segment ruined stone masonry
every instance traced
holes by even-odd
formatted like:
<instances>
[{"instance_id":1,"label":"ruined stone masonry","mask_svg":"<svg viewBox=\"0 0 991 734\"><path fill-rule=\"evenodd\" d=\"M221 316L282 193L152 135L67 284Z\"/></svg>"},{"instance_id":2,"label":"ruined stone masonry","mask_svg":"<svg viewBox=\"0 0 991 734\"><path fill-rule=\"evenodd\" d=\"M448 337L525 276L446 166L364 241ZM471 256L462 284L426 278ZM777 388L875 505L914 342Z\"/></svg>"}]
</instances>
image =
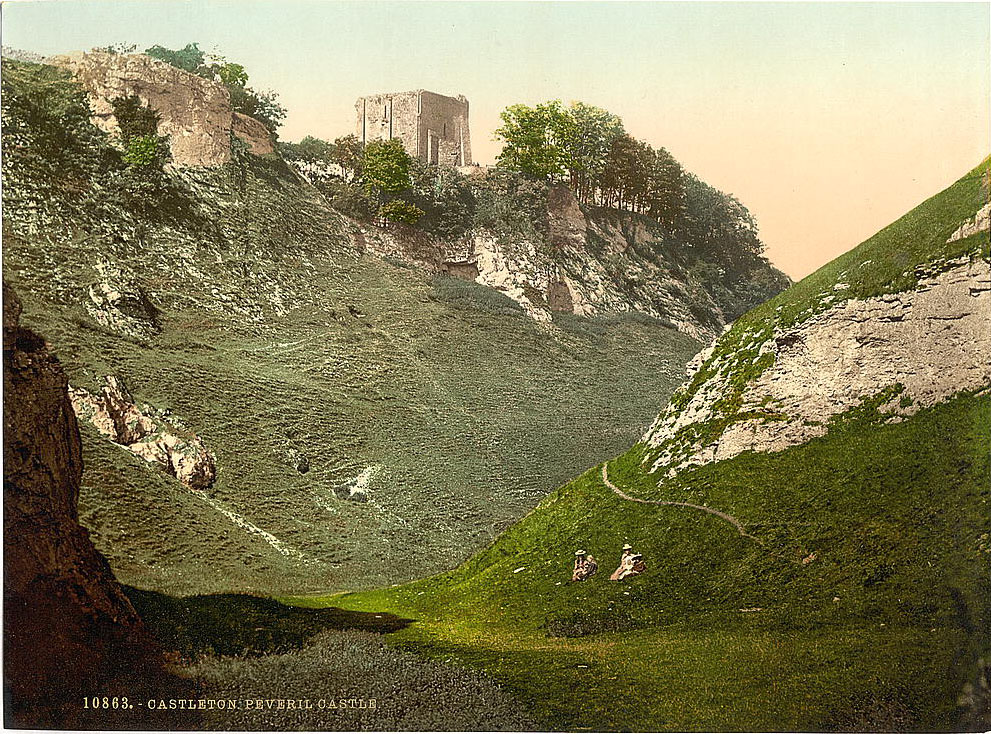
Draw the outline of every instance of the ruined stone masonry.
<instances>
[{"instance_id":1,"label":"ruined stone masonry","mask_svg":"<svg viewBox=\"0 0 991 734\"><path fill-rule=\"evenodd\" d=\"M410 155L428 164L458 167L472 165L468 119L469 101L463 96L451 97L424 90L382 94L361 97L356 102L356 135L363 144L377 140L399 139Z\"/></svg>"}]
</instances>

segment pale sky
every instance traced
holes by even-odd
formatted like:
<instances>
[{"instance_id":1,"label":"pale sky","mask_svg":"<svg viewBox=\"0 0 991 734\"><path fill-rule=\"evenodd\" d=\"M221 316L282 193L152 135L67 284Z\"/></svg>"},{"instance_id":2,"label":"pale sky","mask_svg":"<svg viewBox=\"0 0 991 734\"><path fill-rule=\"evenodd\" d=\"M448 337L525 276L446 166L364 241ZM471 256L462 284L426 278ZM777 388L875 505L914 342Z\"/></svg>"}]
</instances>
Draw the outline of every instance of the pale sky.
<instances>
[{"instance_id":1,"label":"pale sky","mask_svg":"<svg viewBox=\"0 0 991 734\"><path fill-rule=\"evenodd\" d=\"M991 41L991 5L985 3L421 2L285 0L47 0L3 3L3 45L49 54L118 43L180 47L192 41L244 64L256 89L274 89L290 112L280 137L294 141L308 134L329 139L354 131L354 99L364 94L420 88L469 97L473 158L482 163L492 163L500 148L493 138L500 110L512 103L579 99L619 114L631 134L668 149L685 167L715 187L735 195L757 216L770 260L796 280L844 252L965 173L991 151Z\"/></svg>"}]
</instances>

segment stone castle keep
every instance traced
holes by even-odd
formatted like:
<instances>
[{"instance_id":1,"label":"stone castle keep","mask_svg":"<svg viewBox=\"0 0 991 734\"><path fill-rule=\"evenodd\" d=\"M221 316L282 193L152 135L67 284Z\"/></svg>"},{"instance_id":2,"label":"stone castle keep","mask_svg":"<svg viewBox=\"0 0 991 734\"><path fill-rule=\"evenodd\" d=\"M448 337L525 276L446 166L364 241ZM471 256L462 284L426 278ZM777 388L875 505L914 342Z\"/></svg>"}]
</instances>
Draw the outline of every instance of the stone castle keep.
<instances>
[{"instance_id":1,"label":"stone castle keep","mask_svg":"<svg viewBox=\"0 0 991 734\"><path fill-rule=\"evenodd\" d=\"M472 164L468 120L468 101L464 96L450 97L423 90L373 95L359 98L356 103L356 135L363 144L376 140L400 139L409 155L430 164L446 166L466 166Z\"/></svg>"}]
</instances>

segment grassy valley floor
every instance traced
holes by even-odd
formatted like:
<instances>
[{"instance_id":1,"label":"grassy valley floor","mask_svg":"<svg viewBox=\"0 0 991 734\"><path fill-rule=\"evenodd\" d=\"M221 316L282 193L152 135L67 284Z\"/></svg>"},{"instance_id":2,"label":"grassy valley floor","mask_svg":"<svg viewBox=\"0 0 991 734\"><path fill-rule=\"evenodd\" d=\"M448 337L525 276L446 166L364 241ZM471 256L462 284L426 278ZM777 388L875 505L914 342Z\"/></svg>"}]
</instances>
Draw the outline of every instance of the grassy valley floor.
<instances>
[{"instance_id":1,"label":"grassy valley floor","mask_svg":"<svg viewBox=\"0 0 991 734\"><path fill-rule=\"evenodd\" d=\"M391 643L433 657L479 667L523 702L541 726L555 729L650 730L946 729L969 725L981 712L958 707L958 698L989 645L988 457L991 397L963 396L897 425L878 425L867 418L800 447L772 455L745 455L698 473L694 500L736 515L760 542L744 538L724 520L686 508L645 506L617 498L594 469L554 493L531 514L473 560L453 572L392 589L333 597L286 600L295 604L393 612L415 622L389 637ZM605 580L624 540L644 553L649 567L645 575L618 583ZM584 584L569 584L571 553L581 545L604 561L598 575ZM617 482L652 484L652 478L635 474L636 451L617 461Z\"/></svg>"}]
</instances>

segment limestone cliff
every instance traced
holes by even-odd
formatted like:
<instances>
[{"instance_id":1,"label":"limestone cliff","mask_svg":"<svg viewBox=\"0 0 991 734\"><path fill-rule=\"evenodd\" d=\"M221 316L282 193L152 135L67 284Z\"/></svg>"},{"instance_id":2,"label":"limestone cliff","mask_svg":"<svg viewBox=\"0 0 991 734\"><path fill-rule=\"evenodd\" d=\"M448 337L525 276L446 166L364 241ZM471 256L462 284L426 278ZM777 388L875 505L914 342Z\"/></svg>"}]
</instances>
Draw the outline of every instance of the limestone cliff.
<instances>
[{"instance_id":1,"label":"limestone cliff","mask_svg":"<svg viewBox=\"0 0 991 734\"><path fill-rule=\"evenodd\" d=\"M219 166L231 159L230 141L232 133L243 140L254 155L274 152L271 137L261 123L251 117L232 111L229 92L221 85L142 54L114 54L102 52L89 52L55 56L48 62L68 69L87 92L94 125L111 134L119 134L119 127L113 111L112 100L133 95L159 114L158 134L168 136L173 163L184 166Z\"/></svg>"},{"instance_id":2,"label":"limestone cliff","mask_svg":"<svg viewBox=\"0 0 991 734\"><path fill-rule=\"evenodd\" d=\"M80 436L67 391L67 380L58 361L50 354L41 336L19 326L20 303L5 283L3 291L4 409L4 675L6 726L68 726L79 721L82 695L129 695L117 685L133 673L155 674L160 664L158 649L119 586L108 564L78 522L77 505L82 469Z\"/></svg>"},{"instance_id":3,"label":"limestone cliff","mask_svg":"<svg viewBox=\"0 0 991 734\"><path fill-rule=\"evenodd\" d=\"M690 468L731 458L745 451L776 452L826 434L833 425L866 411L878 422L896 422L960 393L986 391L991 385L991 268L988 257L987 177L975 205L965 201L979 176L971 176L919 208L928 219L913 213L800 285L794 298L789 293L742 319L689 364L688 379L643 438L646 467L670 479ZM939 210L934 202L941 198L958 205L948 212ZM968 211L977 212L961 221L953 211ZM932 225L931 232L919 232L918 220ZM914 252L917 262L902 270Z\"/></svg>"},{"instance_id":4,"label":"limestone cliff","mask_svg":"<svg viewBox=\"0 0 991 734\"><path fill-rule=\"evenodd\" d=\"M752 273L727 286L701 263L667 245L664 229L648 218L615 210L582 208L567 186L552 186L546 194L546 231L540 235L505 236L483 227L456 241L438 241L414 229L398 227L388 230L364 226L359 239L374 254L403 259L431 270L471 280L498 290L517 302L534 321L550 323L554 312L591 316L613 313L638 312L652 316L699 340L709 340L743 311L772 296L790 284L790 280L763 260Z\"/></svg>"}]
</instances>

